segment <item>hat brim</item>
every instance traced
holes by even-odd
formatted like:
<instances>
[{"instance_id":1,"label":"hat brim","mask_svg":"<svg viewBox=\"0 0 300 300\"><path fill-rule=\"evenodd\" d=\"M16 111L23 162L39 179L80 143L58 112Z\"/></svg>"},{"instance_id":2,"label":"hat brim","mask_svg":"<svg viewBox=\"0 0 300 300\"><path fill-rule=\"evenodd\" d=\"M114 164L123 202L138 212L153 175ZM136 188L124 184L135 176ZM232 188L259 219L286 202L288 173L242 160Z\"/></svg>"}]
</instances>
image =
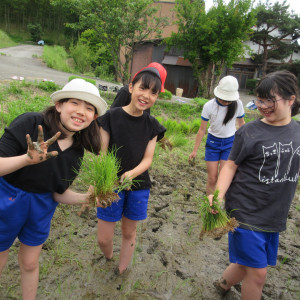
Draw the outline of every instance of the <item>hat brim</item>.
<instances>
[{"instance_id":1,"label":"hat brim","mask_svg":"<svg viewBox=\"0 0 300 300\"><path fill-rule=\"evenodd\" d=\"M50 97L54 103L63 99L70 99L72 98L82 100L87 102L93 105L96 109L99 116L103 115L106 112L107 108L107 103L100 97L88 92L78 91L66 91L60 90L62 91L57 91L53 93Z\"/></svg>"},{"instance_id":2,"label":"hat brim","mask_svg":"<svg viewBox=\"0 0 300 300\"><path fill-rule=\"evenodd\" d=\"M214 95L218 98L225 101L237 101L239 99L239 95L238 91L234 92L230 91L232 92L221 90L220 90L218 86L214 89Z\"/></svg>"}]
</instances>

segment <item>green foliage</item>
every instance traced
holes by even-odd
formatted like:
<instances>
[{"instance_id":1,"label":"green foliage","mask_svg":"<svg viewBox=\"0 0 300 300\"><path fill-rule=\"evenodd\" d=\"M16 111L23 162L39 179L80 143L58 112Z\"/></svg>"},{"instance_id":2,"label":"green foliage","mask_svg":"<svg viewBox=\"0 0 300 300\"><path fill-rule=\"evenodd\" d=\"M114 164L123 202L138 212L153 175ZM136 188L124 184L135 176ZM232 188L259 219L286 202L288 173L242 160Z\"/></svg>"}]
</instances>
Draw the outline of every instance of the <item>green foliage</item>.
<instances>
[{"instance_id":1,"label":"green foliage","mask_svg":"<svg viewBox=\"0 0 300 300\"><path fill-rule=\"evenodd\" d=\"M246 48L242 42L248 40L255 22L254 14L250 11L251 5L251 0L239 0L241 1L230 0L226 6L223 0L219 0L215 1L216 6L214 6L206 13L204 1L200 0L191 1L187 0L177 0L175 5L177 19L178 33L173 32L170 38L167 39L168 48L175 47L182 49L184 54L184 58L189 59L193 66L194 74L198 82L200 94L208 98L212 92L208 87L214 86L211 83L215 75L220 75L225 66L230 67L234 62L245 54Z\"/></svg>"},{"instance_id":2,"label":"green foliage","mask_svg":"<svg viewBox=\"0 0 300 300\"><path fill-rule=\"evenodd\" d=\"M60 87L60 86L53 82L49 81L42 81L38 83L38 87L42 90L49 92L53 92L59 89Z\"/></svg>"},{"instance_id":3,"label":"green foliage","mask_svg":"<svg viewBox=\"0 0 300 300\"><path fill-rule=\"evenodd\" d=\"M257 19L256 28L250 40L259 45L262 50L261 54L255 53L253 54L254 60L261 63L263 74L266 74L268 65L268 59L274 59L281 60L289 56L298 45L286 42L287 37L292 36L300 27L300 20L299 16L290 14L289 11L289 5L286 4L286 0L282 3L277 1L273 5L271 2L261 3L256 7ZM275 30L276 34L273 34Z\"/></svg>"},{"instance_id":4,"label":"green foliage","mask_svg":"<svg viewBox=\"0 0 300 300\"><path fill-rule=\"evenodd\" d=\"M0 30L0 48L11 47L16 45L16 44L7 33L3 32L5 31Z\"/></svg>"},{"instance_id":5,"label":"green foliage","mask_svg":"<svg viewBox=\"0 0 300 300\"><path fill-rule=\"evenodd\" d=\"M187 145L188 141L186 137L187 136L182 133L178 133L180 134L170 134L172 135L166 134L170 142L173 147L181 147Z\"/></svg>"},{"instance_id":6,"label":"green foliage","mask_svg":"<svg viewBox=\"0 0 300 300\"><path fill-rule=\"evenodd\" d=\"M67 63L68 55L64 47L60 46L49 46L45 45L44 47L43 56L42 56L48 67L52 68L66 72L70 72L71 70Z\"/></svg>"},{"instance_id":7,"label":"green foliage","mask_svg":"<svg viewBox=\"0 0 300 300\"><path fill-rule=\"evenodd\" d=\"M160 38L161 29L166 23L162 17L156 16L158 10L157 6L151 5L156 1L152 0L104 0L100 1L96 0L91 0L87 6L86 3L78 1L73 8L80 17L80 22L69 22L68 27L74 30L80 30L88 28L94 31L95 35L94 39L96 44L100 43L106 45L111 55L117 77L121 78L123 84L128 83L130 76L128 70L129 64L132 59L134 48L150 38L155 39ZM54 2L63 4L65 0L57 0ZM119 55L122 48L122 55Z\"/></svg>"},{"instance_id":8,"label":"green foliage","mask_svg":"<svg viewBox=\"0 0 300 300\"><path fill-rule=\"evenodd\" d=\"M28 29L31 35L31 40L35 42L39 41L40 39L41 41L42 33L42 28L41 24L36 23L36 24L29 23L27 26Z\"/></svg>"},{"instance_id":9,"label":"green foliage","mask_svg":"<svg viewBox=\"0 0 300 300\"><path fill-rule=\"evenodd\" d=\"M108 65L100 65L96 66L96 67L94 71L95 75L95 76L103 80L110 82L114 82L115 80L113 73L110 73Z\"/></svg>"},{"instance_id":10,"label":"green foliage","mask_svg":"<svg viewBox=\"0 0 300 300\"><path fill-rule=\"evenodd\" d=\"M169 91L165 89L165 91L160 93L159 94L158 98L160 99L171 100L172 98L172 93Z\"/></svg>"},{"instance_id":11,"label":"green foliage","mask_svg":"<svg viewBox=\"0 0 300 300\"><path fill-rule=\"evenodd\" d=\"M83 73L87 72L91 70L91 65L95 58L95 54L93 52L90 48L88 44L83 42L80 39L75 46L73 45L70 46L70 54L73 59L75 63L75 70L80 71L78 72Z\"/></svg>"},{"instance_id":12,"label":"green foliage","mask_svg":"<svg viewBox=\"0 0 300 300\"><path fill-rule=\"evenodd\" d=\"M119 183L118 173L120 170L120 162L116 155L116 151L109 151L105 154L100 152L100 155L95 155L90 153L86 153L82 161L81 170L78 174L82 182L87 185L92 185L94 188L94 195L97 196L112 193L115 191L119 192L124 189L130 187L128 182Z\"/></svg>"},{"instance_id":13,"label":"green foliage","mask_svg":"<svg viewBox=\"0 0 300 300\"><path fill-rule=\"evenodd\" d=\"M256 88L257 80L258 79L247 79L246 86L246 88L250 90L250 91L252 94L255 88Z\"/></svg>"},{"instance_id":14,"label":"green foliage","mask_svg":"<svg viewBox=\"0 0 300 300\"><path fill-rule=\"evenodd\" d=\"M80 77L82 76L71 75L73 76L69 76L68 81L70 81L77 78L82 79L95 85L96 85L96 80L90 78Z\"/></svg>"},{"instance_id":15,"label":"green foliage","mask_svg":"<svg viewBox=\"0 0 300 300\"><path fill-rule=\"evenodd\" d=\"M220 191L216 190L213 196L213 199L212 206L210 206L209 200L207 196L204 197L204 199L200 200L199 207L199 209L202 221L202 231L211 231L217 228L225 227L229 221L230 220L225 210L221 208L218 197L219 192ZM212 213L212 210L219 212L217 213Z\"/></svg>"}]
</instances>

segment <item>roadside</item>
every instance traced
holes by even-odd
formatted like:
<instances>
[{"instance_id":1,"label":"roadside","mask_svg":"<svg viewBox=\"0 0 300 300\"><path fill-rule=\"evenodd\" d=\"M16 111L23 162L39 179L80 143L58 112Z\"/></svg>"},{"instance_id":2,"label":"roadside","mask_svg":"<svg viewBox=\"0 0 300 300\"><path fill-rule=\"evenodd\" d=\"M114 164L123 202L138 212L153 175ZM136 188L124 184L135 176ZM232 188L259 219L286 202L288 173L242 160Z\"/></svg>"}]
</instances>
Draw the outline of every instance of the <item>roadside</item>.
<instances>
[{"instance_id":1,"label":"roadside","mask_svg":"<svg viewBox=\"0 0 300 300\"><path fill-rule=\"evenodd\" d=\"M43 47L35 45L18 45L18 46L0 49L0 80L10 80L14 77L20 79L20 77L28 81L34 81L51 80L58 84L63 86L67 83L70 76L79 74L62 72L47 67L45 63L41 61L38 57L41 57L43 53ZM122 87L122 85L105 81L95 77L91 77L96 81L97 86L102 85L109 87L115 86ZM254 96L249 95L244 91L240 91L240 98L245 106ZM189 98L181 97L173 95L172 102L183 103L188 103L192 100ZM82 77L88 77L87 75Z\"/></svg>"}]
</instances>

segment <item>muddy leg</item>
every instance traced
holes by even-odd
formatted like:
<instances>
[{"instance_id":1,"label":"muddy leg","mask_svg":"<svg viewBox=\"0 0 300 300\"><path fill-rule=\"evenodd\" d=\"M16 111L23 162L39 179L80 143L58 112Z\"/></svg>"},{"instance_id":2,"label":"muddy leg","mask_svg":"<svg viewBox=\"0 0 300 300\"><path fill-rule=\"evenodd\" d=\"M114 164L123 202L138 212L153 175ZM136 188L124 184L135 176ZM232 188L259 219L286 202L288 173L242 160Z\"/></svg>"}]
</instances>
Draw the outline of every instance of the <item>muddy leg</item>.
<instances>
[{"instance_id":1,"label":"muddy leg","mask_svg":"<svg viewBox=\"0 0 300 300\"><path fill-rule=\"evenodd\" d=\"M113 256L113 239L115 226L116 222L109 222L98 219L98 229L97 238L99 246L102 251L104 255L107 259L111 259Z\"/></svg>"},{"instance_id":2,"label":"muddy leg","mask_svg":"<svg viewBox=\"0 0 300 300\"><path fill-rule=\"evenodd\" d=\"M232 286L242 281L244 278L246 274L246 267L242 265L231 263L226 269L223 274L221 280L220 278L218 286L220 287L219 292L223 292L224 293L229 290Z\"/></svg>"},{"instance_id":3,"label":"muddy leg","mask_svg":"<svg viewBox=\"0 0 300 300\"><path fill-rule=\"evenodd\" d=\"M130 263L132 256L134 252L136 241L136 230L138 221L129 220L128 218L124 217L122 219L122 243L120 253L120 258L119 269L120 273L123 273L127 268Z\"/></svg>"}]
</instances>

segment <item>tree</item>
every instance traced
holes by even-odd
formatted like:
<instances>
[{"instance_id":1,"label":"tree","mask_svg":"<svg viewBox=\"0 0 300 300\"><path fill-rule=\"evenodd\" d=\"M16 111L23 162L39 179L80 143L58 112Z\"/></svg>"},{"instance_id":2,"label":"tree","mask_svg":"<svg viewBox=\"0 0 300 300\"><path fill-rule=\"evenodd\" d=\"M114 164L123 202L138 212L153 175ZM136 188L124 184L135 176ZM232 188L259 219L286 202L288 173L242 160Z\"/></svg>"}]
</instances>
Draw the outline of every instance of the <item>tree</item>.
<instances>
[{"instance_id":1,"label":"tree","mask_svg":"<svg viewBox=\"0 0 300 300\"><path fill-rule=\"evenodd\" d=\"M168 47L176 47L182 49L185 57L192 63L195 77L197 78L199 88L197 93L205 97L210 97L215 80L218 79L225 66L229 67L238 59L244 55L247 48L242 42L248 40L255 22L255 18L254 13L250 11L251 5L251 0L231 0L226 6L222 0L215 0L216 5L206 12L203 0L177 0L175 8L177 17L178 33L172 33L172 35L167 41Z\"/></svg>"},{"instance_id":2,"label":"tree","mask_svg":"<svg viewBox=\"0 0 300 300\"><path fill-rule=\"evenodd\" d=\"M288 13L289 5L287 5L286 0L282 3L276 2L273 6L268 0L266 4L261 3L256 7L257 15L257 21L256 28L253 35L252 35L250 40L262 47L262 52L254 55L254 60L262 65L262 75L267 74L268 63L268 59L274 58L272 59L282 60L292 54L296 44L286 42L286 38L291 40L295 34L298 34L298 30L300 27L300 21L299 16Z\"/></svg>"},{"instance_id":3,"label":"tree","mask_svg":"<svg viewBox=\"0 0 300 300\"><path fill-rule=\"evenodd\" d=\"M148 40L159 39L161 34L162 28L167 25L166 19L157 16L158 7L153 5L156 1L154 0L92 0L78 1L72 0L77 3L77 8L80 12L80 22L67 25L75 29L79 28L83 31L86 29L92 29L96 34L98 41L106 44L112 56L117 78L121 79L123 84L128 83L130 76L129 69L129 65L132 59L135 46L143 43Z\"/></svg>"}]
</instances>

